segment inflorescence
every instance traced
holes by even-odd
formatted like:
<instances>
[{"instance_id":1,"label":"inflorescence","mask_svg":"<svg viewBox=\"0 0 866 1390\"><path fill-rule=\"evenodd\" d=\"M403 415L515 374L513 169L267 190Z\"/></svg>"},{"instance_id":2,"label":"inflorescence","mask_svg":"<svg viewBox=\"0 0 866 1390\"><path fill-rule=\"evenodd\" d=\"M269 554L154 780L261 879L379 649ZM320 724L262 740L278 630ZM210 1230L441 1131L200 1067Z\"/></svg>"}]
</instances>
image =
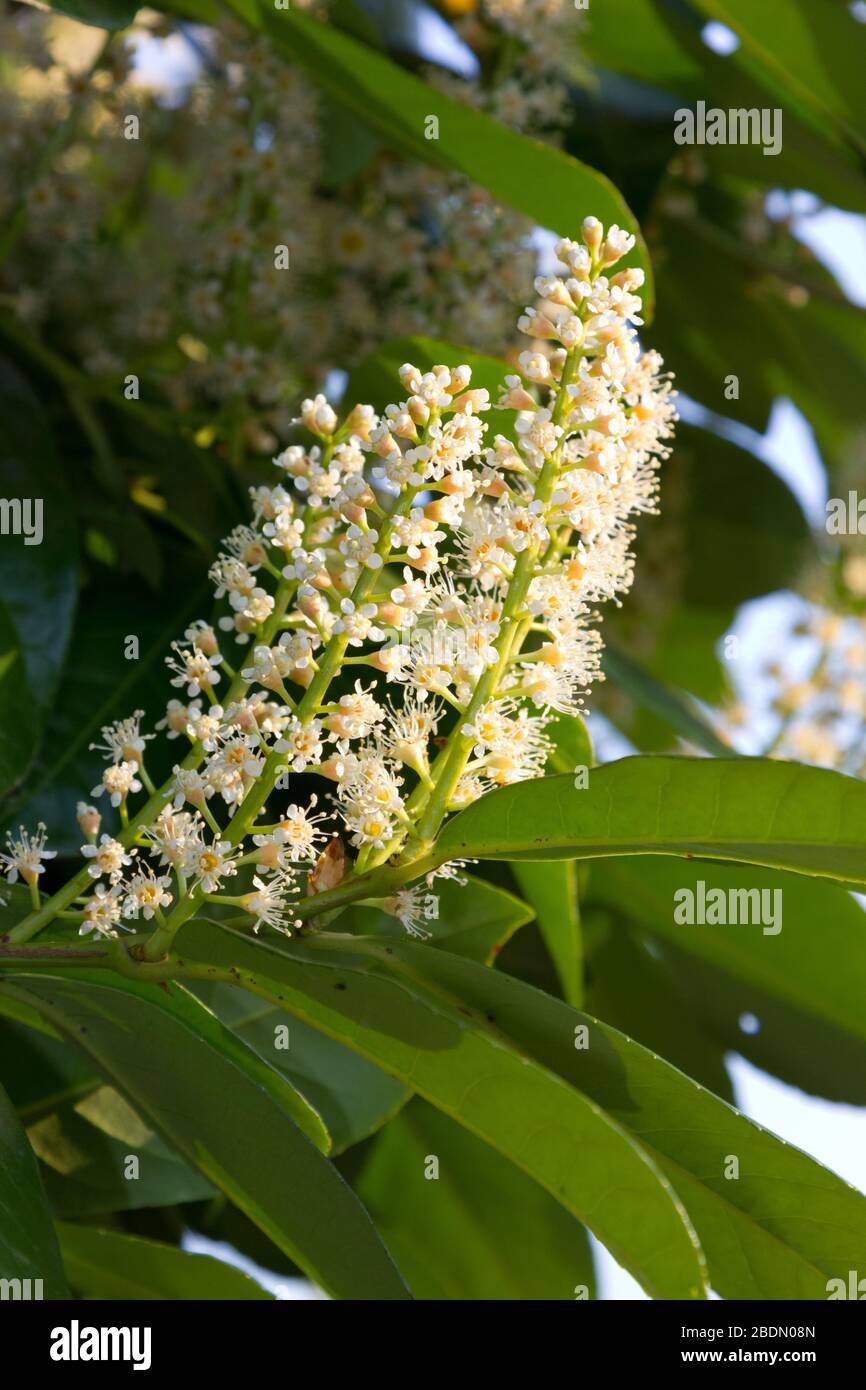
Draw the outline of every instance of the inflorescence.
<instances>
[{"instance_id":1,"label":"inflorescence","mask_svg":"<svg viewBox=\"0 0 866 1390\"><path fill-rule=\"evenodd\" d=\"M16 929L22 940L59 912L104 937L151 922L144 955L159 960L180 924L211 899L234 906L250 924L289 933L316 910L315 895L341 882L344 900L375 901L414 934L426 935L437 910L430 880L454 866L420 872L446 816L493 789L543 774L551 749L550 722L579 713L601 670L596 606L632 585L634 518L656 508L658 469L676 418L672 390L658 354L639 345L641 270L613 270L635 238L588 217L581 240L558 243L563 272L536 279L537 302L517 324L532 341L495 406L499 433L486 422L493 406L466 366L399 369L404 398L379 413L357 404L342 420L322 394L303 402L299 422L309 438L277 455L278 481L251 489L252 520L229 534L210 572L223 617L190 625L166 658L173 692L157 729L183 750L165 787L155 789L148 775L141 711L102 730L105 769L91 796L115 809L120 826L108 833L94 804L78 804L86 868L44 906L37 887L47 850L44 829L8 838L5 872L30 884L35 912ZM266 804L299 774L318 774L322 792L268 814ZM253 874L250 892L231 893L243 865Z\"/></svg>"}]
</instances>

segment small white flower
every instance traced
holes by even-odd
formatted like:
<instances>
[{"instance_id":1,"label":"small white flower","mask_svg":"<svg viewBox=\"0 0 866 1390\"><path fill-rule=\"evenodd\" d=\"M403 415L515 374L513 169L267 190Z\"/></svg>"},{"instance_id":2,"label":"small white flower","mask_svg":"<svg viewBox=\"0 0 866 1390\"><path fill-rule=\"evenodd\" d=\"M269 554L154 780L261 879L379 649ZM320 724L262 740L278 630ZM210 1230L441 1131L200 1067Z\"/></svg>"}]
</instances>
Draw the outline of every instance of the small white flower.
<instances>
[{"instance_id":1,"label":"small white flower","mask_svg":"<svg viewBox=\"0 0 866 1390\"><path fill-rule=\"evenodd\" d=\"M105 792L109 794L111 805L118 808L130 793L141 791L142 785L136 775L139 766L133 761L125 761L108 767L103 772L101 782L91 790L91 795L99 797Z\"/></svg>"},{"instance_id":2,"label":"small white flower","mask_svg":"<svg viewBox=\"0 0 866 1390\"><path fill-rule=\"evenodd\" d=\"M15 883L20 875L28 885L34 884L39 876L45 872L43 861L53 859L57 852L46 849L47 835L46 825L40 821L35 835L31 835L24 827L19 827L17 839L8 831L6 838L7 852L0 852L0 859L6 866L5 871L9 883Z\"/></svg>"},{"instance_id":3,"label":"small white flower","mask_svg":"<svg viewBox=\"0 0 866 1390\"><path fill-rule=\"evenodd\" d=\"M140 913L147 920L152 919L161 909L170 905L174 896L167 890L171 881L169 875L157 876L149 866L136 873L127 883L123 907L124 917L136 919Z\"/></svg>"},{"instance_id":4,"label":"small white flower","mask_svg":"<svg viewBox=\"0 0 866 1390\"><path fill-rule=\"evenodd\" d=\"M187 870L193 875L204 892L210 894L218 892L223 878L234 876L237 872L237 859L242 852L240 847L233 846L220 838L215 838L211 843L197 845L187 858Z\"/></svg>"},{"instance_id":5,"label":"small white flower","mask_svg":"<svg viewBox=\"0 0 866 1390\"><path fill-rule=\"evenodd\" d=\"M132 864L132 857L125 849L121 842L104 833L98 845L89 843L81 846L81 854L90 861L87 867L88 875L95 879L107 874L111 883L115 884L121 879L124 867Z\"/></svg>"},{"instance_id":6,"label":"small white flower","mask_svg":"<svg viewBox=\"0 0 866 1390\"><path fill-rule=\"evenodd\" d=\"M291 926L295 924L291 914L290 898L294 891L294 881L289 872L285 869L266 881L258 876L253 876L254 891L243 897L243 908L256 919L253 929L256 934L264 923L287 935L291 935Z\"/></svg>"}]
</instances>

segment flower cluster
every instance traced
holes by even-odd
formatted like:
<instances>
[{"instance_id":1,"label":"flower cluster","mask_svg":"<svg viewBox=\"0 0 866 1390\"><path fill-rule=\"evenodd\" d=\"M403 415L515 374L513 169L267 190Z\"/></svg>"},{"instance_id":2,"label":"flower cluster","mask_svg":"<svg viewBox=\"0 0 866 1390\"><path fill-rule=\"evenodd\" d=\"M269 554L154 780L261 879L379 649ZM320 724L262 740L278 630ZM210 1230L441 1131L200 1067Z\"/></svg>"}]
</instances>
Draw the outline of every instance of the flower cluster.
<instances>
[{"instance_id":1,"label":"flower cluster","mask_svg":"<svg viewBox=\"0 0 866 1390\"><path fill-rule=\"evenodd\" d=\"M254 922L286 931L310 912L310 898L338 882L358 880L357 899L379 901L417 935L436 915L429 880L408 888L446 816L489 790L543 774L551 748L550 725L583 709L587 689L600 675L596 604L615 599L632 584L634 519L655 507L658 470L675 417L671 388L656 352L643 352L637 340L642 272L613 267L633 247L633 237L588 217L580 242L559 242L562 273L536 280L537 299L518 324L531 341L496 404L496 429L487 424L493 403L465 366L401 367L402 398L380 413L357 404L342 419L322 394L303 401L298 422L305 438L277 454L275 481L251 489L252 523L232 531L210 570L222 617L192 623L166 659L173 691L160 727L187 749L164 788L152 789L138 715L102 730L106 768L94 794L107 793L123 827L118 838L103 832L94 806L80 805L85 859L81 930L112 934L121 924L154 918L167 938L204 899L236 906ZM317 812L317 799L267 812L298 773L320 777L327 808ZM45 842L22 837L6 861L35 876ZM249 891L232 895L230 881L244 869L254 876ZM128 804L141 789L151 793L144 809L130 819ZM391 874L387 892L376 892L376 869Z\"/></svg>"}]
</instances>

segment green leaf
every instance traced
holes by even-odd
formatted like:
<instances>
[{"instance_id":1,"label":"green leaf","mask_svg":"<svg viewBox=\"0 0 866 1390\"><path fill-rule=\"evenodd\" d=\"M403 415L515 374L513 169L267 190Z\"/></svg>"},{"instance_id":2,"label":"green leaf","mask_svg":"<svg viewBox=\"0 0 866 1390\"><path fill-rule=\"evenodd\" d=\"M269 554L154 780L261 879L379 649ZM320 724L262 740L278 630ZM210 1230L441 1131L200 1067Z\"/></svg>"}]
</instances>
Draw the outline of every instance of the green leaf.
<instances>
[{"instance_id":1,"label":"green leaf","mask_svg":"<svg viewBox=\"0 0 866 1390\"><path fill-rule=\"evenodd\" d=\"M357 1186L360 1194L418 1298L444 1300L574 1300L579 1285L586 1289L585 1297L595 1297L591 1249L582 1225L546 1192L495 1151L428 1104L416 1098L379 1136ZM427 1178L431 1155L439 1162L436 1177Z\"/></svg>"},{"instance_id":2,"label":"green leaf","mask_svg":"<svg viewBox=\"0 0 866 1390\"><path fill-rule=\"evenodd\" d=\"M402 973L393 979L385 962L401 960L405 944L323 936L317 948L282 942L278 945L192 921L182 927L177 948L182 958L237 971L246 984L258 982L266 996L383 1067L512 1161L594 1231L649 1292L659 1297L701 1297L703 1289L700 1253L676 1196L633 1138L582 1093L537 1064L502 1033L497 1022L471 1010L461 999ZM496 973L454 954L423 947L424 959L450 961L490 976Z\"/></svg>"},{"instance_id":3,"label":"green leaf","mask_svg":"<svg viewBox=\"0 0 866 1390\"><path fill-rule=\"evenodd\" d=\"M769 89L784 106L792 104L823 133L843 140L862 156L866 149L863 131L866 120L863 80L863 27L848 11L848 7L829 0L762 0L758 6L751 0L694 0L698 8L708 17L732 28L742 42L733 60Z\"/></svg>"},{"instance_id":4,"label":"green leaf","mask_svg":"<svg viewBox=\"0 0 866 1390\"><path fill-rule=\"evenodd\" d=\"M230 1198L314 1280L335 1297L404 1299L408 1294L362 1207L335 1169L298 1126L298 1119L323 1142L325 1132L313 1110L278 1073L267 1067L188 993L176 986L156 987L118 980L107 983L97 972L71 971L62 978L18 976L23 994L82 1048L137 1112ZM219 930L207 923L206 934Z\"/></svg>"},{"instance_id":5,"label":"green leaf","mask_svg":"<svg viewBox=\"0 0 866 1390\"><path fill-rule=\"evenodd\" d=\"M646 756L625 758L591 770L587 789L576 790L572 775L546 776L492 791L446 823L437 843L437 853L444 859L467 858L546 860L560 858L592 858L648 853L744 862L834 879L848 886L866 887L866 783L831 771L761 758L697 759Z\"/></svg>"},{"instance_id":6,"label":"green leaf","mask_svg":"<svg viewBox=\"0 0 866 1390\"><path fill-rule=\"evenodd\" d=\"M709 431L679 423L677 427L676 454L670 465L673 509L677 509L677 492L682 493L682 549L677 561L682 570L681 595L688 603L706 608L734 606L794 583L809 553L810 533L802 508L784 481L753 453ZM650 544L654 528L662 529L661 518L640 529L640 546Z\"/></svg>"},{"instance_id":7,"label":"green leaf","mask_svg":"<svg viewBox=\"0 0 866 1390\"><path fill-rule=\"evenodd\" d=\"M486 970L464 960L405 943L396 948L389 966L403 982L421 979L464 1000L464 1006L495 1015L498 1028L544 1066L578 1087L628 1130L665 1171L693 1221L707 1258L712 1287L726 1299L826 1299L826 1281L858 1266L866 1239L866 1198L819 1163L752 1122L667 1063L612 1028L497 971ZM586 1049L574 1047L575 1028L583 1024L588 1030ZM739 1160L739 1177L727 1177L725 1171L731 1155ZM381 960L381 948L368 942L363 951Z\"/></svg>"},{"instance_id":8,"label":"green leaf","mask_svg":"<svg viewBox=\"0 0 866 1390\"><path fill-rule=\"evenodd\" d=\"M588 948L586 1010L668 1061L717 1095L733 1104L734 1094L724 1061L725 1046L705 1024L705 1001L710 990L685 994L677 988L664 964L658 960L655 945L652 955L643 940L636 940L627 927L625 915L613 914L592 905L591 892L587 892L582 912L588 942L603 928L603 937Z\"/></svg>"},{"instance_id":9,"label":"green leaf","mask_svg":"<svg viewBox=\"0 0 866 1390\"><path fill-rule=\"evenodd\" d=\"M555 713L544 731L554 745L553 752L549 755L547 767L552 771L573 774L579 768L591 768L594 760L591 739L585 722L580 716Z\"/></svg>"},{"instance_id":10,"label":"green leaf","mask_svg":"<svg viewBox=\"0 0 866 1390\"><path fill-rule=\"evenodd\" d=\"M12 363L0 360L0 475L3 498L3 537L0 546L0 725L15 738L3 738L0 754L0 793L4 792L24 773L36 750L43 719L51 703L68 648L77 596L77 543L69 493L42 403Z\"/></svg>"},{"instance_id":11,"label":"green leaf","mask_svg":"<svg viewBox=\"0 0 866 1390\"><path fill-rule=\"evenodd\" d=\"M514 895L479 878L461 874L460 879L447 879L438 884L439 918L427 924L431 934L430 945L489 964L515 932L532 918L532 911ZM361 935L383 936L403 940L406 931L395 918L377 909L359 905L340 918L340 928Z\"/></svg>"},{"instance_id":12,"label":"green leaf","mask_svg":"<svg viewBox=\"0 0 866 1390\"><path fill-rule=\"evenodd\" d=\"M131 24L140 6L132 0L51 0L50 6L51 10L89 25L112 31L122 30Z\"/></svg>"},{"instance_id":13,"label":"green leaf","mask_svg":"<svg viewBox=\"0 0 866 1390\"><path fill-rule=\"evenodd\" d=\"M286 1077L292 1086L321 1114L333 1143L333 1152L337 1155L374 1133L397 1113L411 1094L408 1089L381 1070L313 1028L272 1005L224 984L204 982L194 990L210 1009L260 1057ZM277 1047L278 1029L288 1030L278 1036L288 1039L287 1048Z\"/></svg>"},{"instance_id":14,"label":"green leaf","mask_svg":"<svg viewBox=\"0 0 866 1390\"><path fill-rule=\"evenodd\" d=\"M522 893L534 909L543 940L556 968L565 998L576 1006L583 1002L583 952L578 901L577 871L573 861L549 863L514 862L511 867Z\"/></svg>"},{"instance_id":15,"label":"green leaf","mask_svg":"<svg viewBox=\"0 0 866 1390\"><path fill-rule=\"evenodd\" d=\"M43 1182L53 1213L70 1218L199 1200L213 1196L216 1189L157 1136L116 1090L105 1085L88 1060L64 1040L57 1041L19 1025L0 1024L0 1071L40 1165ZM138 1159L138 1175L131 1180L128 1159L132 1154Z\"/></svg>"},{"instance_id":16,"label":"green leaf","mask_svg":"<svg viewBox=\"0 0 866 1390\"><path fill-rule=\"evenodd\" d=\"M574 44L577 55L586 55L601 66L653 84L690 92L697 88L701 77L701 68L669 31L659 14L653 0L620 0L616 6L595 5L587 29L575 29Z\"/></svg>"},{"instance_id":17,"label":"green leaf","mask_svg":"<svg viewBox=\"0 0 866 1390\"><path fill-rule=\"evenodd\" d=\"M67 1276L73 1289L84 1298L134 1300L269 1300L273 1297L247 1274L211 1256L191 1253L175 1247L121 1232L65 1223L57 1223L57 1231Z\"/></svg>"},{"instance_id":18,"label":"green leaf","mask_svg":"<svg viewBox=\"0 0 866 1390\"><path fill-rule=\"evenodd\" d=\"M761 1067L806 1090L853 1104L866 1104L866 1020L862 1006L866 991L866 914L852 896L830 885L758 869L745 870L712 864L676 864L669 860L640 858L595 863L589 879L588 898L616 908L663 947L669 977L693 998L700 998L704 1027ZM781 906L781 931L765 935L761 925L681 925L674 922L675 893L686 888L696 893L699 880L710 891L756 890L773 895L765 902ZM742 1014L752 1014L761 1022L758 1034L746 1035L738 1024Z\"/></svg>"},{"instance_id":19,"label":"green leaf","mask_svg":"<svg viewBox=\"0 0 866 1390\"><path fill-rule=\"evenodd\" d=\"M645 307L648 319L652 309L652 274L648 254L635 218L614 185L602 174L556 148L510 130L495 119L447 97L358 40L294 9L275 11L271 5L250 0L230 0L233 11L249 25L266 33L280 52L305 66L329 99L342 104L398 151L439 167L454 169L542 226L567 236L578 236L583 218L594 214L606 225L617 223L639 238L632 256L646 272ZM424 136L430 116L438 118L438 139ZM182 12L202 12L199 0L190 5L181 0L176 7Z\"/></svg>"},{"instance_id":20,"label":"green leaf","mask_svg":"<svg viewBox=\"0 0 866 1390\"><path fill-rule=\"evenodd\" d=\"M67 1296L60 1256L35 1158L13 1107L4 1090L0 1086L0 1280L42 1280L43 1297L58 1298Z\"/></svg>"}]
</instances>

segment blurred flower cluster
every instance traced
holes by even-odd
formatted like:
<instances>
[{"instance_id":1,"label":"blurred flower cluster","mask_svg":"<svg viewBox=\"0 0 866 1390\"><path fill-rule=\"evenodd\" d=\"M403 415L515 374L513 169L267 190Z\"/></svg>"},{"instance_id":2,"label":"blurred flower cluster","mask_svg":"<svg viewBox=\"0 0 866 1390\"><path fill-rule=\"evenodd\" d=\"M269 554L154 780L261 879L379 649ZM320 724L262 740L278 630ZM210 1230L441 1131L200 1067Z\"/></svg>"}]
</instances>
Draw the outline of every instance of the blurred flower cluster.
<instances>
[{"instance_id":1,"label":"blurred flower cluster","mask_svg":"<svg viewBox=\"0 0 866 1390\"><path fill-rule=\"evenodd\" d=\"M288 437L290 406L302 389L320 386L331 368L347 368L389 339L420 333L502 354L514 349L514 312L530 293L536 261L529 222L453 172L443 172L377 149L374 142L337 174L328 167L319 100L303 76L256 39L227 23L220 31L174 27L144 11L135 28L113 38L47 14L14 11L1 19L0 114L5 132L0 167L0 312L112 390L133 374L193 425L206 422L210 437L231 441L233 450L266 452ZM498 45L475 82L456 81L459 95L519 127L554 131L565 89L553 94L551 26L561 8L558 0L492 6L472 16L472 34L483 55ZM135 54L161 39L163 76L155 89ZM172 85L171 68L183 49L187 66Z\"/></svg>"}]
</instances>

